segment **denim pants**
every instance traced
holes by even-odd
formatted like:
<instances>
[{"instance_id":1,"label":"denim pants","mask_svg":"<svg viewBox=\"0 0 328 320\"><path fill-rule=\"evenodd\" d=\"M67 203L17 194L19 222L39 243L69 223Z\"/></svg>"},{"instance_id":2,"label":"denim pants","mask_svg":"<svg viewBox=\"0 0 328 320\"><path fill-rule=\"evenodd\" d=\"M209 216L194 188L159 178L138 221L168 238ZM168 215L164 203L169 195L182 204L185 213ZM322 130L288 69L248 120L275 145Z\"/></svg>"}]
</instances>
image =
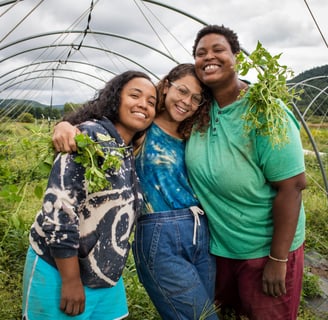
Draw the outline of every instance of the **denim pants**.
<instances>
[{"instance_id":1,"label":"denim pants","mask_svg":"<svg viewBox=\"0 0 328 320\"><path fill-rule=\"evenodd\" d=\"M143 215L138 219L132 248L140 282L142 283L160 315L165 320L176 320L180 319L187 320L209 319L214 320L218 318L214 309L215 271L215 258L209 254L209 237L207 219L203 214L197 217L199 224L192 214L190 208Z\"/></svg>"}]
</instances>

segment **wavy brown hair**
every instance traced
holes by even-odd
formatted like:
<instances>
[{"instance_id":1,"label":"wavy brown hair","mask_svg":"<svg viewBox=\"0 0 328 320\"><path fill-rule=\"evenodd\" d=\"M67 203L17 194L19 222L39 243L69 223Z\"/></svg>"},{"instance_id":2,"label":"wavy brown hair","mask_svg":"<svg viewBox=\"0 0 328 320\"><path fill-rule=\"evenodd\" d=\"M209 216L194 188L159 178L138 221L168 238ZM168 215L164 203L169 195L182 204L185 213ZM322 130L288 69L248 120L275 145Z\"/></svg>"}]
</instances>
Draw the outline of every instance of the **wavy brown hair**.
<instances>
[{"instance_id":1,"label":"wavy brown hair","mask_svg":"<svg viewBox=\"0 0 328 320\"><path fill-rule=\"evenodd\" d=\"M208 126L210 118L209 116L209 112L211 100L212 95L208 87L203 84L199 82L202 89L202 95L204 99L204 102L191 117L188 118L181 122L178 128L178 133L181 134L184 139L188 139L190 137L192 129L199 131L204 132ZM198 79L195 72L194 64L188 63L184 63L178 65L172 69L169 73L160 80L157 86L158 98L157 110L157 114L161 113L166 109L165 102L166 94L164 94L164 89L167 82L171 86L170 82L174 82L179 79L188 75L193 76Z\"/></svg>"}]
</instances>

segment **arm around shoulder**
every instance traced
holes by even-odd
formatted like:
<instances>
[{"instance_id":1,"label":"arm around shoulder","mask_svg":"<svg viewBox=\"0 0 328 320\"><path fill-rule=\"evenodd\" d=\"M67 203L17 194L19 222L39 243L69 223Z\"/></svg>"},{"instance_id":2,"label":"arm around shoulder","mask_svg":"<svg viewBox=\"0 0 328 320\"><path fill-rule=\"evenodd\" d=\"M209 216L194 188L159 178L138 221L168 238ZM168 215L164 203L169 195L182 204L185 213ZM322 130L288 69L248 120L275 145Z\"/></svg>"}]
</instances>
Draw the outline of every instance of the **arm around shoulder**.
<instances>
[{"instance_id":1,"label":"arm around shoulder","mask_svg":"<svg viewBox=\"0 0 328 320\"><path fill-rule=\"evenodd\" d=\"M80 133L80 130L66 121L62 121L57 124L54 128L52 139L53 144L57 152L66 152L71 153L76 151L77 150L77 146L75 140L75 136Z\"/></svg>"}]
</instances>

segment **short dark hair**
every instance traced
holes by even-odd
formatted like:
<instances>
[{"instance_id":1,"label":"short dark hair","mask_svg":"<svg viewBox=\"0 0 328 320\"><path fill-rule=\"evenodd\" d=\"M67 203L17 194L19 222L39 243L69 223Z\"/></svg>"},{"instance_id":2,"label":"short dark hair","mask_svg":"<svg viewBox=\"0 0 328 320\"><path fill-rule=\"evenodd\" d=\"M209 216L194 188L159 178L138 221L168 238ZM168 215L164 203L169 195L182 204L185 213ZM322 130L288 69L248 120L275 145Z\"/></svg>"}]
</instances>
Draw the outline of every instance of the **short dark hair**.
<instances>
[{"instance_id":1,"label":"short dark hair","mask_svg":"<svg viewBox=\"0 0 328 320\"><path fill-rule=\"evenodd\" d=\"M224 36L230 45L233 54L237 53L241 51L240 45L237 34L232 30L228 28L223 25L219 26L220 25L208 25L199 30L196 36L192 50L192 54L195 59L196 51L196 49L200 39L209 34L218 34Z\"/></svg>"},{"instance_id":2,"label":"short dark hair","mask_svg":"<svg viewBox=\"0 0 328 320\"><path fill-rule=\"evenodd\" d=\"M114 123L117 123L119 120L119 109L121 102L121 93L125 85L130 81L135 78L144 78L152 82L150 78L146 73L139 71L129 70L117 75L107 82L104 88L99 91L95 98L87 102L80 108L76 111L66 116L65 115L63 120L67 121L74 125L78 124L85 121L95 119L100 119L104 116L110 120Z\"/></svg>"}]
</instances>

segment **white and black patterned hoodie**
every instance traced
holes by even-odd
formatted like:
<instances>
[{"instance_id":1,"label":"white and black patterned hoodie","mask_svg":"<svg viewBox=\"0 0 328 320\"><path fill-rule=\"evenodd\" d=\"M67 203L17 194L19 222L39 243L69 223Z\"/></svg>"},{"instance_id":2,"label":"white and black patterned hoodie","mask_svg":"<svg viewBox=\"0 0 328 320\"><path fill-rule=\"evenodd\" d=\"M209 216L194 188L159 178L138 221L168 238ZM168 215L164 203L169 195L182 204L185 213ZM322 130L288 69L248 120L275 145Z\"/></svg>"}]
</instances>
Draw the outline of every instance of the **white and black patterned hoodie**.
<instances>
[{"instance_id":1,"label":"white and black patterned hoodie","mask_svg":"<svg viewBox=\"0 0 328 320\"><path fill-rule=\"evenodd\" d=\"M30 244L39 256L56 268L54 257L58 258L79 257L81 276L84 285L95 288L100 287L110 287L114 286L122 274L130 248L129 237L133 228L138 208L140 207L142 198L134 170L132 148L128 148L118 172L108 172L107 176L112 188L91 194L87 194L87 188L84 178L84 168L79 164L75 163L74 158L77 154L59 154L55 159L46 190L41 211L37 215L30 232ZM85 122L79 126L81 131L88 134L93 140L98 141L97 133L112 136L116 140L102 143L104 152L110 147L126 147L113 124L108 119Z\"/></svg>"}]
</instances>

